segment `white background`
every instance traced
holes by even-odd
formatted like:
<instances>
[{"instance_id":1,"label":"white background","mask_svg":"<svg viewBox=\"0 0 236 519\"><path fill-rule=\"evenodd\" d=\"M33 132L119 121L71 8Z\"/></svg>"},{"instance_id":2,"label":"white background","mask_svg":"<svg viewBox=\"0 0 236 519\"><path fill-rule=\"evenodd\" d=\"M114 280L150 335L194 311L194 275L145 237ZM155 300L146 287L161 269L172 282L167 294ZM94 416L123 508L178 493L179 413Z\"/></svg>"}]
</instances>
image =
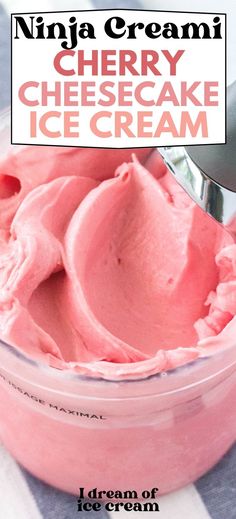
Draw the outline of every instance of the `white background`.
<instances>
[{"instance_id":1,"label":"white background","mask_svg":"<svg viewBox=\"0 0 236 519\"><path fill-rule=\"evenodd\" d=\"M52 64L54 56L62 48L57 40L28 40L23 37L18 40L13 39L13 143L21 143L81 146L120 147L157 146L183 144L195 144L224 142L224 40L168 40L160 38L154 41L146 37L140 37L135 40L128 40L124 38L113 40L104 36L103 26L105 21L110 15L109 11L105 12L97 12L94 18L94 12L83 14L75 13L79 21L87 21L96 25L96 41L87 39L82 42L83 48L89 49L100 48L120 48L140 50L144 48L158 50L168 48L173 55L178 48L186 50L185 54L180 60L177 66L178 74L176 78L168 76L168 70L163 59L160 68L164 76L154 76L144 77L143 80L157 81L158 91L165 80L171 80L174 86L182 80L190 84L194 81L219 81L219 107L210 107L208 114L208 126L209 134L208 138L186 136L186 138L174 138L168 133L163 133L160 138L128 138L125 134L120 138L111 137L104 139L95 136L90 130L89 122L93 113L107 108L87 107L72 107L65 110L80 110L80 137L51 139L38 132L37 138L29 138L29 107L25 107L18 99L18 90L20 85L28 80L40 81L45 80L49 81L49 86L53 86L54 81L77 81L83 79L77 76L63 77L55 72ZM119 14L127 19L127 24L136 21L142 21L146 24L155 21L162 25L168 21L181 25L190 21L200 22L207 21L211 26L214 15L206 15L206 19L201 15L194 15L175 13L154 13L134 11ZM155 110L154 120L159 121L162 111L170 109L174 120L178 124L181 107L174 107L170 104L165 103L162 107L152 108L140 107L139 103L134 103L133 107L120 109L132 111L134 119L132 130L136 132L136 110ZM45 24L56 21L68 22L69 16L65 14L50 15L44 15ZM199 110L205 109L190 105L182 110L190 110L194 120ZM50 129L54 130L63 128L56 118L51 120ZM107 129L113 131L114 126L113 119L102 119ZM142 81L142 77L123 77L122 80L132 80L135 85ZM43 114L47 109L58 110L52 104L50 108L44 107L37 108L38 114ZM101 79L115 81L115 75ZM88 75L85 80L94 81L94 77ZM162 8L161 2L155 2L155 7ZM153 8L152 2L146 2L147 7ZM156 124L152 127L155 132ZM116 108L120 110L118 104Z\"/></svg>"},{"instance_id":2,"label":"white background","mask_svg":"<svg viewBox=\"0 0 236 519\"><path fill-rule=\"evenodd\" d=\"M228 48L228 76L228 85L236 79L236 32L235 28L236 24L236 0L141 0L140 3L144 9L161 9L183 11L206 11L226 12L228 16L227 44ZM45 11L49 10L82 9L89 9L94 8L89 0L32 0L6 0L1 2L9 13L14 12L27 12L32 10L32 4L35 11L40 9Z\"/></svg>"}]
</instances>

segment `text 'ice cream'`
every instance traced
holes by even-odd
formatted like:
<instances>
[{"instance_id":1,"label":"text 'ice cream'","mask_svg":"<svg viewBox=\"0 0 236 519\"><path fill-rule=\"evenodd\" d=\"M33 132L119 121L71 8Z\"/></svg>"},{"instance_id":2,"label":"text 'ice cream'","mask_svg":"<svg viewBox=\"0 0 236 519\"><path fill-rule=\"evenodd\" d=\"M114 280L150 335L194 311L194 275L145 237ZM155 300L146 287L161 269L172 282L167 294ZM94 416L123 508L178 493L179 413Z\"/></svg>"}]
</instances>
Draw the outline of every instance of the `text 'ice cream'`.
<instances>
[{"instance_id":1,"label":"text 'ice cream'","mask_svg":"<svg viewBox=\"0 0 236 519\"><path fill-rule=\"evenodd\" d=\"M111 379L139 378L171 369L203 356L207 356L234 343L236 326L236 245L232 237L193 203L166 170L158 154L149 150L140 150L131 158L131 150L105 150L25 148L1 161L0 173L0 338L35 359L39 359L59 369L72 369L80 373Z\"/></svg>"}]
</instances>

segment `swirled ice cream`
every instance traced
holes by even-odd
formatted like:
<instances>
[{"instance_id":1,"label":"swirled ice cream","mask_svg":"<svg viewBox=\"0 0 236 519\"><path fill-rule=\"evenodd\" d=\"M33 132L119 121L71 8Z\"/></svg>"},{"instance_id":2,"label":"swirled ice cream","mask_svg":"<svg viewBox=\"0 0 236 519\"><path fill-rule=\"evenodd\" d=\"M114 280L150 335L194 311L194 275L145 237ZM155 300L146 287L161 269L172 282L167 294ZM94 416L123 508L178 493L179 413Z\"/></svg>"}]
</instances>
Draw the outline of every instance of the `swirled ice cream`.
<instances>
[{"instance_id":1,"label":"swirled ice cream","mask_svg":"<svg viewBox=\"0 0 236 519\"><path fill-rule=\"evenodd\" d=\"M234 343L236 324L236 245L230 235L204 213L184 192L166 170L157 152L148 157L149 150L140 150L131 158L131 150L93 150L25 148L0 164L0 338L34 358L60 369L73 369L80 373L111 379L137 378L172 369L202 356L210 355L222 348ZM145 167L140 161L147 161Z\"/></svg>"}]
</instances>

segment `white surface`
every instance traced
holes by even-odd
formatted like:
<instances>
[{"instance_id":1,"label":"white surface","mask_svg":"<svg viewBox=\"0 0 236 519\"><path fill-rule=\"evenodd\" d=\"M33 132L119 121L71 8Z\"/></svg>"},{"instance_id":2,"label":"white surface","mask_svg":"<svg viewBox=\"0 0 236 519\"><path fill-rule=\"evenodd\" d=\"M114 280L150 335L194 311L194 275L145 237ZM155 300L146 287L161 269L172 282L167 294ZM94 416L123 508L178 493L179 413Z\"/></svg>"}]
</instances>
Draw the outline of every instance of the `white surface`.
<instances>
[{"instance_id":1,"label":"white surface","mask_svg":"<svg viewBox=\"0 0 236 519\"><path fill-rule=\"evenodd\" d=\"M156 499L159 505L160 511L158 512L137 512L131 511L127 512L123 511L118 515L124 519L146 519L150 517L161 519L187 519L185 518L194 519L211 519L205 506L201 498L193 485L189 485L181 490L172 493L166 496L163 496ZM109 512L109 516L113 519L117 519L117 512Z\"/></svg>"},{"instance_id":2,"label":"white surface","mask_svg":"<svg viewBox=\"0 0 236 519\"><path fill-rule=\"evenodd\" d=\"M13 459L0 443L0 509L1 519L42 519L42 517L31 493L18 466Z\"/></svg>"}]
</instances>

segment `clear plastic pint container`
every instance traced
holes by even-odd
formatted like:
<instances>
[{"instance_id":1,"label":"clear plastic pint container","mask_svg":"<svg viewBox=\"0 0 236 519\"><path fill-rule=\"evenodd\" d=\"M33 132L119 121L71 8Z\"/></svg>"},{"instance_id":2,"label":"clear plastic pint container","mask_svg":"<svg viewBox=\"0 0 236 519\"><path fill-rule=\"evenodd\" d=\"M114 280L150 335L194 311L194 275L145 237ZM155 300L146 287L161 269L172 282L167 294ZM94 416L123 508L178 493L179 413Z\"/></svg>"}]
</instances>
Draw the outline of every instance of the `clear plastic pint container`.
<instances>
[{"instance_id":1,"label":"clear plastic pint container","mask_svg":"<svg viewBox=\"0 0 236 519\"><path fill-rule=\"evenodd\" d=\"M172 371L152 376L143 380L121 381L109 381L81 376L39 364L25 357L15 349L2 343L0 349L0 436L2 441L16 459L29 471L44 481L61 489L77 494L80 486L88 490L95 487L102 489L132 489L140 492L144 489L158 487L160 495L169 492L197 479L214 465L236 440L236 364L235 353L232 348L207 359L201 359Z\"/></svg>"}]
</instances>

